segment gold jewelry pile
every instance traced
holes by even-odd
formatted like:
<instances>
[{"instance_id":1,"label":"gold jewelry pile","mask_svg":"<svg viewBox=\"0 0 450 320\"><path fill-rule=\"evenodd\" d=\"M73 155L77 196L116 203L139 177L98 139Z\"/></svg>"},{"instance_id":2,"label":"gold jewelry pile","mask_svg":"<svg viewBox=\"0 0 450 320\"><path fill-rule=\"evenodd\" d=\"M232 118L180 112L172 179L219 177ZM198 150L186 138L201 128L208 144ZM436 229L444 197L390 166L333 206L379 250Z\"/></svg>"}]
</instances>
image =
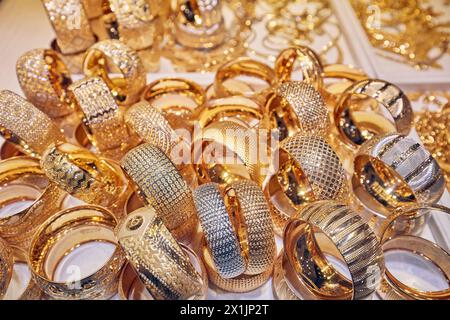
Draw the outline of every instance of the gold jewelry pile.
<instances>
[{"instance_id":1,"label":"gold jewelry pile","mask_svg":"<svg viewBox=\"0 0 450 320\"><path fill-rule=\"evenodd\" d=\"M292 46L280 52L273 67L247 57L239 57L221 64L211 85L205 88L189 79L165 78L146 84L146 65L153 64L153 44L139 46L157 19L150 7L158 1L103 1L101 18L78 0L43 0L57 34L57 50L37 48L22 55L17 61L17 75L26 99L8 90L0 91L0 133L6 141L0 149L0 298L9 297L14 264L26 263L33 277L19 299L108 299L118 294L121 299L207 299L208 287L239 293L255 290L272 279L273 293L279 299L365 299L377 292L382 299L450 299L450 288L423 291L397 277L383 261L394 251L401 250L431 259L446 279L450 279L447 247L425 235L431 218L450 215L450 209L436 204L445 190L444 176L436 159L420 142L408 136L415 120L409 98L394 84L379 79L368 79L364 72L339 64L324 66L318 54L306 46ZM225 37L214 9L218 0L181 1L182 17L172 36L180 38L173 45L186 47L185 55ZM90 275L78 271L78 277L63 281L56 276L63 259L85 244L102 242L112 244L115 249L107 261ZM96 42L88 31L89 18L109 20L109 39ZM83 78L73 82L67 61L68 55L82 56ZM80 30L66 27L68 3L82 10ZM276 252L276 234L283 240L282 252ZM299 70L304 80L291 80ZM240 77L254 78L259 85ZM75 197L80 205L69 204ZM94 7L95 1L84 1Z\"/></svg>"}]
</instances>

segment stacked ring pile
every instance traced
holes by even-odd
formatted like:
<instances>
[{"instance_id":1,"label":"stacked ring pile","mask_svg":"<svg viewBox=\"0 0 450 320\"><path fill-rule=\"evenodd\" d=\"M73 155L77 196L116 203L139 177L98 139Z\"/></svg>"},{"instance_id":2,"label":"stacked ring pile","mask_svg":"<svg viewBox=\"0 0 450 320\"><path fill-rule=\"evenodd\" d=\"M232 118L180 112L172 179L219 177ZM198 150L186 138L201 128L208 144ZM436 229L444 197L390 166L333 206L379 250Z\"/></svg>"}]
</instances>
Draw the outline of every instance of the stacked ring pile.
<instances>
[{"instance_id":1,"label":"stacked ring pile","mask_svg":"<svg viewBox=\"0 0 450 320\"><path fill-rule=\"evenodd\" d=\"M437 204L445 190L445 180L438 163L419 141L408 135L413 127L413 113L410 101L397 85L378 79L369 79L364 72L344 65L325 65L311 48L296 46L281 51L273 67L242 56L219 67L213 83L206 88L189 79L163 78L147 84L146 65L155 61L148 57L152 43L141 46L138 37L150 27L142 17L131 24L133 15L150 12L152 1L130 14L116 1L103 1L101 20L119 28L108 30L119 38L97 41L88 29L90 19L96 20L95 2L43 0L57 34L57 49L36 49L22 55L17 62L17 76L26 98L7 90L0 91L0 133L5 140L0 154L0 298L8 297L15 263L26 263L33 277L19 299L108 299L118 294L121 299L208 299L208 287L238 293L256 290L272 279L273 294L279 299L368 299L376 292L382 299L449 299L450 271L449 246L425 235L435 216L448 218L450 208ZM448 286L423 289L415 287L393 271L388 260L406 253L418 255L435 265ZM94 273L80 273L76 279L61 280L57 275L63 261L83 245L102 242L115 247L108 259ZM187 13L178 27L181 45L192 45L197 49L221 39L220 19L201 1L184 1L187 8L205 15L211 29L200 29ZM60 3L82 6L81 31L68 30L62 21ZM61 53L82 59L83 77L73 82L70 67ZM201 31L209 36L196 42L192 35ZM241 77L253 77L264 85L254 85ZM295 79L299 64L302 81ZM150 16L152 24L163 17ZM283 242L277 251L277 237ZM127 9L138 5L131 1Z\"/></svg>"}]
</instances>

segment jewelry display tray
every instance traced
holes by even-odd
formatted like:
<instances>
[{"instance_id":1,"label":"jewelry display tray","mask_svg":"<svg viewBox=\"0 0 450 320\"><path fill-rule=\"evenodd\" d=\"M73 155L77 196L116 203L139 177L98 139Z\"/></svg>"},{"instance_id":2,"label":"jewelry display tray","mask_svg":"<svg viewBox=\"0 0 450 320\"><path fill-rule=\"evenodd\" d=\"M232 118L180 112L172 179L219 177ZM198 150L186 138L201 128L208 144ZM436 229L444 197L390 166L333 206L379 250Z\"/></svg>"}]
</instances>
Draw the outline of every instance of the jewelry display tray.
<instances>
[{"instance_id":1,"label":"jewelry display tray","mask_svg":"<svg viewBox=\"0 0 450 320\"><path fill-rule=\"evenodd\" d=\"M448 90L450 86L450 55L446 55L442 63L445 68L441 71L417 71L410 67L381 58L376 55L354 13L349 2L345 0L330 0L334 15L333 19L340 24L343 34L339 41L343 51L344 59L343 63L352 65L362 69L370 76L386 80L398 84L404 91L415 90ZM21 93L15 71L15 64L18 57L23 53L31 49L48 47L54 35L40 1L32 0L2 0L0 4L0 38L2 42L0 49L0 61L1 66L0 89L6 89ZM176 73L168 60L162 59L160 72L147 75L148 82L165 77L178 77L190 79L206 86L212 83L214 79L214 73ZM274 299L271 280L257 290L243 294L228 293L213 288L209 290L208 299ZM89 268L95 268L112 250L105 243L94 248L86 248L90 255L96 257L95 261L86 261L81 258L87 253L80 251L65 263L79 264ZM429 222L428 228L433 237L441 243L447 243L447 251L450 246L450 234L444 227L450 225L450 217L440 217ZM21 291L24 284L30 276L29 272L26 267L19 265L15 270L13 278L13 285L17 285L17 291ZM450 207L450 193L446 190L439 203ZM277 247L281 249L281 239L277 238ZM418 139L417 134L414 129L411 135ZM419 110L420 106L414 104L414 110ZM257 29L257 33L265 31ZM81 76L74 76L75 80ZM375 294L372 299L377 299ZM0 144L4 142L1 138Z\"/></svg>"}]
</instances>

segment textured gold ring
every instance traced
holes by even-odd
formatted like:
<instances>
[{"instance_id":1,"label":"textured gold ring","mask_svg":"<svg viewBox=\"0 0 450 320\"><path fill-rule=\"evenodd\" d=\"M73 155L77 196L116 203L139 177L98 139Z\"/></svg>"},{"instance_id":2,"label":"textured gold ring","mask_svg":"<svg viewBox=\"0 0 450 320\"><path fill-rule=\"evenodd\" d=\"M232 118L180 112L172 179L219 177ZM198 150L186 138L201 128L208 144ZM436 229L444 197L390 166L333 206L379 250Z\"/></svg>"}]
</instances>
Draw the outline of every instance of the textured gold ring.
<instances>
[{"instance_id":1,"label":"textured gold ring","mask_svg":"<svg viewBox=\"0 0 450 320\"><path fill-rule=\"evenodd\" d=\"M118 228L117 236L120 244L127 256L128 260L134 268L140 279L155 300L175 300L200 299L205 297L205 289L207 286L202 275L198 273L188 256L173 237L153 208L148 207L137 210L130 214Z\"/></svg>"},{"instance_id":2,"label":"textured gold ring","mask_svg":"<svg viewBox=\"0 0 450 320\"><path fill-rule=\"evenodd\" d=\"M418 141L403 135L393 133L375 137L363 144L354 159L354 173L352 179L353 190L358 199L368 208L382 218L390 215L395 208L416 202L423 203L435 203L440 199L445 189L445 181L438 163L432 156Z\"/></svg>"},{"instance_id":3,"label":"textured gold ring","mask_svg":"<svg viewBox=\"0 0 450 320\"><path fill-rule=\"evenodd\" d=\"M92 31L81 0L42 0L43 4L56 35L58 45L62 53L67 54L71 54L83 52L95 43L96 41L95 37Z\"/></svg>"},{"instance_id":4,"label":"textured gold ring","mask_svg":"<svg viewBox=\"0 0 450 320\"><path fill-rule=\"evenodd\" d=\"M84 74L87 76L98 76L102 78L112 92L117 102L124 105L129 105L138 101L141 93L146 83L146 72L141 60L136 52L118 40L105 40L95 44L86 51L83 67ZM107 72L117 72L121 74L118 78L114 78Z\"/></svg>"},{"instance_id":5,"label":"textured gold ring","mask_svg":"<svg viewBox=\"0 0 450 320\"><path fill-rule=\"evenodd\" d=\"M320 200L340 200L344 201L347 196L348 187L345 172L337 155L328 143L322 137L297 134L292 137L285 139L281 144L278 152L279 156L278 171L269 178L263 190L271 203L271 211L276 233L282 235L284 227L288 219L296 213L303 205Z\"/></svg>"},{"instance_id":6,"label":"textured gold ring","mask_svg":"<svg viewBox=\"0 0 450 320\"><path fill-rule=\"evenodd\" d=\"M0 91L0 134L8 141L17 146L19 150L28 155L39 158L47 146L58 141L65 141L64 135L54 122L44 113L35 107L29 102L15 93L6 90Z\"/></svg>"},{"instance_id":7,"label":"textured gold ring","mask_svg":"<svg viewBox=\"0 0 450 320\"><path fill-rule=\"evenodd\" d=\"M58 118L69 114L73 111L67 97L67 88L72 82L70 74L65 64L55 51L47 49L34 49L23 54L18 60L16 64L16 71L19 83L26 97L32 104L52 118Z\"/></svg>"},{"instance_id":8,"label":"textured gold ring","mask_svg":"<svg viewBox=\"0 0 450 320\"><path fill-rule=\"evenodd\" d=\"M346 206L334 201L320 201L303 207L287 225L285 229L284 247L290 267L294 270L293 274L287 274L288 279L302 298L307 299L361 299L370 295L377 289L384 271L384 258L381 246L375 234L359 215ZM350 274L350 280L341 274L329 263L321 249L319 244L331 241L334 245L342 260L346 265ZM321 235L325 236L322 240Z\"/></svg>"},{"instance_id":9,"label":"textured gold ring","mask_svg":"<svg viewBox=\"0 0 450 320\"><path fill-rule=\"evenodd\" d=\"M117 292L118 280L122 267L126 260L123 252L119 246L115 237L114 232L118 222L114 214L104 208L95 206L78 206L59 212L46 221L39 229L32 242L29 253L30 265L32 276L37 285L47 294L56 299L70 300L93 299L109 299ZM64 282L55 280L55 272L63 257L69 254L80 245L88 242L107 242L115 245L116 249L106 263L98 270L90 275L70 280Z\"/></svg>"},{"instance_id":10,"label":"textured gold ring","mask_svg":"<svg viewBox=\"0 0 450 320\"><path fill-rule=\"evenodd\" d=\"M167 228L174 234L177 239L182 239L187 237L195 231L197 222L192 194L189 186L170 159L166 156L162 150L152 144L148 143L136 147L126 154L122 160L122 167L134 183L139 194L147 204L153 207L164 222Z\"/></svg>"},{"instance_id":11,"label":"textured gold ring","mask_svg":"<svg viewBox=\"0 0 450 320\"><path fill-rule=\"evenodd\" d=\"M9 284L11 280L13 269L13 258L11 250L6 242L0 238L0 301L4 296L8 288Z\"/></svg>"}]
</instances>

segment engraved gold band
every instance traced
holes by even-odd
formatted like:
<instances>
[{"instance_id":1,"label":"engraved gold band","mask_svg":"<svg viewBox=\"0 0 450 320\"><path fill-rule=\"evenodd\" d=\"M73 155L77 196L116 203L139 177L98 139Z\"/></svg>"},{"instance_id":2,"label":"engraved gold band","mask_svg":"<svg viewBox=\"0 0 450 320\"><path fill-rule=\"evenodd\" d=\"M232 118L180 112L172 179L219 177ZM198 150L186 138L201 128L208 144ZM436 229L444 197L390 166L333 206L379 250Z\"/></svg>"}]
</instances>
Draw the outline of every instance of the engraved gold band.
<instances>
[{"instance_id":1,"label":"engraved gold band","mask_svg":"<svg viewBox=\"0 0 450 320\"><path fill-rule=\"evenodd\" d=\"M358 199L363 202L365 206L382 218L389 216L394 208L415 202L423 203L428 202L437 202L445 190L445 182L439 165L428 151L417 141L404 135L392 134L374 137L363 145L357 153L354 160L354 172L352 180L353 190Z\"/></svg>"},{"instance_id":2,"label":"engraved gold band","mask_svg":"<svg viewBox=\"0 0 450 320\"><path fill-rule=\"evenodd\" d=\"M47 115L35 107L29 102L13 92L6 90L0 91L0 134L8 141L17 146L19 150L28 155L39 158L42 153L49 144L56 142L65 140L63 133Z\"/></svg>"},{"instance_id":3,"label":"engraved gold band","mask_svg":"<svg viewBox=\"0 0 450 320\"><path fill-rule=\"evenodd\" d=\"M128 259L142 282L155 300L175 300L198 299L205 295L205 283L204 279L197 271L187 255L178 244L164 224L162 220L151 207L145 207L137 210L130 214L118 229L118 235L119 242L126 254Z\"/></svg>"},{"instance_id":4,"label":"engraved gold band","mask_svg":"<svg viewBox=\"0 0 450 320\"><path fill-rule=\"evenodd\" d=\"M111 212L101 207L91 206L78 206L60 212L49 219L40 227L31 245L29 258L33 278L37 285L47 294L56 299L107 299L113 296L117 291L118 280L122 266L125 262L125 255L117 243L114 233L114 229L117 225L117 220ZM55 271L63 257L71 252L81 244L94 241L100 241L115 244L116 248L109 260L97 271L90 275L73 281L80 281L77 283L56 281L54 277Z\"/></svg>"},{"instance_id":5,"label":"engraved gold band","mask_svg":"<svg viewBox=\"0 0 450 320\"><path fill-rule=\"evenodd\" d=\"M52 118L58 118L69 114L73 111L67 98L67 88L72 82L70 73L64 63L55 51L47 49L34 49L23 54L18 60L16 64L16 71L19 83L26 97L32 104Z\"/></svg>"},{"instance_id":6,"label":"engraved gold band","mask_svg":"<svg viewBox=\"0 0 450 320\"><path fill-rule=\"evenodd\" d=\"M370 295L377 289L384 271L384 257L380 245L375 234L359 215L346 206L333 201L320 201L304 207L287 225L285 229L284 248L290 267L295 271L291 275L288 271L287 278L294 287L298 295L304 299L361 299ZM340 258L347 266L351 279L348 279L337 271L327 260L319 244L331 240L337 250L335 257ZM321 240L320 235L326 236Z\"/></svg>"},{"instance_id":7,"label":"engraved gold band","mask_svg":"<svg viewBox=\"0 0 450 320\"><path fill-rule=\"evenodd\" d=\"M83 67L84 74L87 76L98 76L102 78L114 95L117 102L121 105L129 105L138 101L142 90L146 83L146 74L145 69L137 53L118 40L105 40L95 44L86 51ZM121 77L115 78L111 77L108 72L119 72Z\"/></svg>"},{"instance_id":8,"label":"engraved gold band","mask_svg":"<svg viewBox=\"0 0 450 320\"><path fill-rule=\"evenodd\" d=\"M275 231L278 235L282 235L284 227L288 219L292 216L305 204L311 203L318 200L344 200L347 196L347 179L344 170L338 157L334 151L323 138L317 136L303 135L299 133L291 137L284 140L281 144L279 150L279 160L278 171L269 178L264 188L264 192L270 201L272 218L274 223Z\"/></svg>"}]
</instances>

